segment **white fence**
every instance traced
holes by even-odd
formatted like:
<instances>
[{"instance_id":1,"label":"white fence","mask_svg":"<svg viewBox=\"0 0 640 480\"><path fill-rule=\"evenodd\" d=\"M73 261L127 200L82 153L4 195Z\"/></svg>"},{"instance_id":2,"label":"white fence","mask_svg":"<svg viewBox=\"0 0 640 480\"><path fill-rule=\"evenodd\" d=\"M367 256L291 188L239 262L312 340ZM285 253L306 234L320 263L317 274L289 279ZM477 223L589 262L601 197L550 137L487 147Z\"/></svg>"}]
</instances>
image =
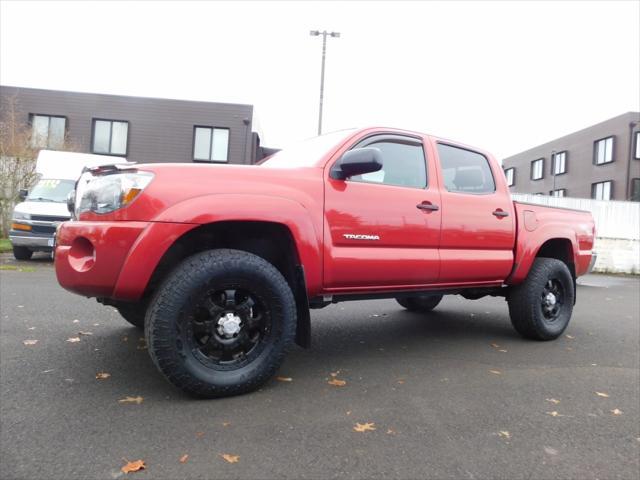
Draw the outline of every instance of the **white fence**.
<instances>
[{"instance_id":1,"label":"white fence","mask_svg":"<svg viewBox=\"0 0 640 480\"><path fill-rule=\"evenodd\" d=\"M640 273L640 202L602 201L588 199L570 198L560 198L540 195L512 194L513 200L557 207L571 208L590 211L594 217L597 235L595 249L599 257L593 270L600 272L627 273Z\"/></svg>"}]
</instances>

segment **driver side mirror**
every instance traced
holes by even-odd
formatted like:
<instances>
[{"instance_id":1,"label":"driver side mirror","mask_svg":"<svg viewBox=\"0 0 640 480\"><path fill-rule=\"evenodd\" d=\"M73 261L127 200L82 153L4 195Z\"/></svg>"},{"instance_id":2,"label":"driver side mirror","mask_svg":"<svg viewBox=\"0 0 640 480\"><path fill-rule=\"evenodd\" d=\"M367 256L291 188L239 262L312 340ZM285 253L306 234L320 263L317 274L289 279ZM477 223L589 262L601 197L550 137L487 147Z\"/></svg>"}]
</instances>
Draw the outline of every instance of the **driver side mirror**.
<instances>
[{"instance_id":1,"label":"driver side mirror","mask_svg":"<svg viewBox=\"0 0 640 480\"><path fill-rule=\"evenodd\" d=\"M21 201L25 201L28 195L28 190L26 189L20 189L18 195Z\"/></svg>"},{"instance_id":2,"label":"driver side mirror","mask_svg":"<svg viewBox=\"0 0 640 480\"><path fill-rule=\"evenodd\" d=\"M344 180L352 176L375 172L381 170L383 166L381 153L379 149L370 147L368 148L360 148L348 151L332 166L330 173L330 177L334 179Z\"/></svg>"}]
</instances>

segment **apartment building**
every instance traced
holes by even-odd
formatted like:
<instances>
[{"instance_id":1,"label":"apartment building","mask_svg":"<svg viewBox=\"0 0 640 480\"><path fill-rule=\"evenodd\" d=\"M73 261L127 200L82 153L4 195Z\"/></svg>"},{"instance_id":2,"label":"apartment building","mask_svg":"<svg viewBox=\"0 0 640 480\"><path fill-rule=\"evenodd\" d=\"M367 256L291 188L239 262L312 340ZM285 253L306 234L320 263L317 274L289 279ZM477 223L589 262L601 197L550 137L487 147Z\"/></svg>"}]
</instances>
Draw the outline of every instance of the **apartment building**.
<instances>
[{"instance_id":1,"label":"apartment building","mask_svg":"<svg viewBox=\"0 0 640 480\"><path fill-rule=\"evenodd\" d=\"M605 121L524 151L503 160L503 168L511 191L515 193L524 193L565 197L590 198L600 200L625 200L640 201L640 112L628 112Z\"/></svg>"},{"instance_id":2,"label":"apartment building","mask_svg":"<svg viewBox=\"0 0 640 480\"><path fill-rule=\"evenodd\" d=\"M20 116L19 120L29 124L33 130L31 139L38 148L59 149L67 141L82 152L126 157L128 161L143 163L156 162L195 162L252 164L272 152L260 145L260 135L255 129L253 105L177 100L36 89L0 85L0 112L6 114L12 102Z\"/></svg>"}]
</instances>

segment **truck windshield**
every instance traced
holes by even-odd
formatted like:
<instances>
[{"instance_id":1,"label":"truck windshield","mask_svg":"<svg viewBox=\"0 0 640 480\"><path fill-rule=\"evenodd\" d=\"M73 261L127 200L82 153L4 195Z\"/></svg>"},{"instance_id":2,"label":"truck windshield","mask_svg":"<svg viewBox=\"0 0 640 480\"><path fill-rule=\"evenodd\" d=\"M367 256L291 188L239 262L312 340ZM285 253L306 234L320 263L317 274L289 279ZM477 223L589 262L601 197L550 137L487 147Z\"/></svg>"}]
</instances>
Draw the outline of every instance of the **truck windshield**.
<instances>
[{"instance_id":1,"label":"truck windshield","mask_svg":"<svg viewBox=\"0 0 640 480\"><path fill-rule=\"evenodd\" d=\"M27 200L30 201L65 202L70 191L72 191L75 185L75 181L71 180L51 179L41 179L29 193Z\"/></svg>"},{"instance_id":2,"label":"truck windshield","mask_svg":"<svg viewBox=\"0 0 640 480\"><path fill-rule=\"evenodd\" d=\"M291 145L268 158L262 165L268 167L285 168L308 167L314 166L318 160L332 148L340 143L353 133L356 129L347 129L329 133L315 137L310 138Z\"/></svg>"}]
</instances>

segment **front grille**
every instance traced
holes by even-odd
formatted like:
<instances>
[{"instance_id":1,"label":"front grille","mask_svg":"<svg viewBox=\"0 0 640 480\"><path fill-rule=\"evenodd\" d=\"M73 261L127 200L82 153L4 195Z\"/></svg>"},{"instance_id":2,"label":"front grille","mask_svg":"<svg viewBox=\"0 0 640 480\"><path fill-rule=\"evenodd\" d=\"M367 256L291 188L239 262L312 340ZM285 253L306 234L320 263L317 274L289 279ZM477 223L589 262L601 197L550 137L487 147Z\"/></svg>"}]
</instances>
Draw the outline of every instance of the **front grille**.
<instances>
[{"instance_id":1,"label":"front grille","mask_svg":"<svg viewBox=\"0 0 640 480\"><path fill-rule=\"evenodd\" d=\"M31 220L36 221L62 222L67 221L71 218L67 217L57 216L39 215L31 215Z\"/></svg>"},{"instance_id":2,"label":"front grille","mask_svg":"<svg viewBox=\"0 0 640 480\"><path fill-rule=\"evenodd\" d=\"M33 233L50 234L54 234L56 230L56 227L52 226L33 225L31 230Z\"/></svg>"}]
</instances>

